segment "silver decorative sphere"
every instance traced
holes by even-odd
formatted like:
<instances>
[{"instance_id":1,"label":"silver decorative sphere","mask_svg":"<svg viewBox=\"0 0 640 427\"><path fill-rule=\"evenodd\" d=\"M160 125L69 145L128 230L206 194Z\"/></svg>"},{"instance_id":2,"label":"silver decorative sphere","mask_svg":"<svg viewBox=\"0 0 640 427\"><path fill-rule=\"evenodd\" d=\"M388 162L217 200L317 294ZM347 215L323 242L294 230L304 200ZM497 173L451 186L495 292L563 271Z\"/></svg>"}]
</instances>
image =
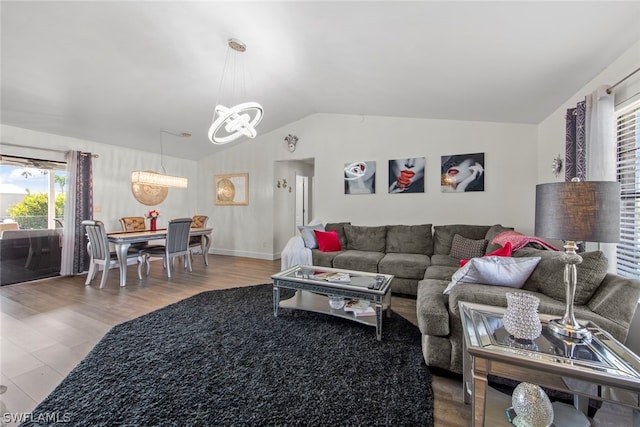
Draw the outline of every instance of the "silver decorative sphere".
<instances>
[{"instance_id":1,"label":"silver decorative sphere","mask_svg":"<svg viewBox=\"0 0 640 427\"><path fill-rule=\"evenodd\" d=\"M515 426L526 427L547 427L551 425L554 417L552 404L543 389L537 385L524 382L521 382L514 390L512 394L512 406L517 415L513 422Z\"/></svg>"}]
</instances>

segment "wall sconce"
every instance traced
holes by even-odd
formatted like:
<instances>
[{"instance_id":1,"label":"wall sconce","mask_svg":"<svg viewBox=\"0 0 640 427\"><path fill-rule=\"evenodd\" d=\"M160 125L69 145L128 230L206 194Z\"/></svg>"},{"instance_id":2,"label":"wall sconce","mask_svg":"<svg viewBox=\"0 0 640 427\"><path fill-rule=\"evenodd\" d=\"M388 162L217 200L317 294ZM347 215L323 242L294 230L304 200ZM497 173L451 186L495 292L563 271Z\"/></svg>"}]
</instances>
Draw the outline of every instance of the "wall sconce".
<instances>
[{"instance_id":1,"label":"wall sconce","mask_svg":"<svg viewBox=\"0 0 640 427\"><path fill-rule=\"evenodd\" d=\"M559 154L557 157L553 159L552 164L552 172L557 178L561 171L563 166L563 161Z\"/></svg>"},{"instance_id":2,"label":"wall sconce","mask_svg":"<svg viewBox=\"0 0 640 427\"><path fill-rule=\"evenodd\" d=\"M292 187L288 184L286 179L283 178L282 180L278 180L276 186L277 188L281 188L286 190L287 186L289 188L289 192L292 192Z\"/></svg>"},{"instance_id":3,"label":"wall sconce","mask_svg":"<svg viewBox=\"0 0 640 427\"><path fill-rule=\"evenodd\" d=\"M287 142L288 148L290 152L294 152L298 141L298 137L294 135L290 134L283 139Z\"/></svg>"}]
</instances>

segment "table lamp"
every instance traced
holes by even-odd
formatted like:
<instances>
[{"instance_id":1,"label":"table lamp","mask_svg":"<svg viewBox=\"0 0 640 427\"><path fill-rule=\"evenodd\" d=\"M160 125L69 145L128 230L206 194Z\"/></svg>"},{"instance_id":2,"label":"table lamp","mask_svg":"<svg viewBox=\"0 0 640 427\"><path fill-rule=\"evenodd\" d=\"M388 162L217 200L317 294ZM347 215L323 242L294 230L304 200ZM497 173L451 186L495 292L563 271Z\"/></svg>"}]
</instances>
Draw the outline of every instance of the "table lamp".
<instances>
[{"instance_id":1,"label":"table lamp","mask_svg":"<svg viewBox=\"0 0 640 427\"><path fill-rule=\"evenodd\" d=\"M535 236L565 240L564 269L564 284L566 288L566 308L563 318L550 321L548 325L549 329L556 334L575 339L589 339L591 335L590 331L576 321L574 314L574 300L577 278L576 264L582 263L582 257L576 253L576 241L618 243L620 235L620 186L619 182L599 181L573 181L542 184L536 186Z\"/></svg>"}]
</instances>

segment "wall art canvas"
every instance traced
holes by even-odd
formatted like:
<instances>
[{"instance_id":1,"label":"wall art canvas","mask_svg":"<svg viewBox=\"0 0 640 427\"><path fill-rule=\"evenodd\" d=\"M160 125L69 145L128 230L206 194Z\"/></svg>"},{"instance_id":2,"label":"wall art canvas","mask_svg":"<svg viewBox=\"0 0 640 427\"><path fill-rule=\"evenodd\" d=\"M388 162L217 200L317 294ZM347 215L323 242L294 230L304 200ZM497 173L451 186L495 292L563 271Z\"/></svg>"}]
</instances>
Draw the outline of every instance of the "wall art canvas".
<instances>
[{"instance_id":1,"label":"wall art canvas","mask_svg":"<svg viewBox=\"0 0 640 427\"><path fill-rule=\"evenodd\" d=\"M425 157L415 157L413 158L408 158L389 160L388 165L388 193L424 193L425 183Z\"/></svg>"},{"instance_id":2,"label":"wall art canvas","mask_svg":"<svg viewBox=\"0 0 640 427\"><path fill-rule=\"evenodd\" d=\"M474 154L451 155L441 157L441 192L461 192L484 191L484 174L485 170L484 161L484 153L472 153Z\"/></svg>"},{"instance_id":3,"label":"wall art canvas","mask_svg":"<svg viewBox=\"0 0 640 427\"><path fill-rule=\"evenodd\" d=\"M214 175L214 205L248 205L249 203L248 187L249 173L240 173L238 174L234 174Z\"/></svg>"},{"instance_id":4,"label":"wall art canvas","mask_svg":"<svg viewBox=\"0 0 640 427\"><path fill-rule=\"evenodd\" d=\"M344 166L343 178L344 176L344 194L375 194L376 161L358 161L356 162L346 163Z\"/></svg>"}]
</instances>

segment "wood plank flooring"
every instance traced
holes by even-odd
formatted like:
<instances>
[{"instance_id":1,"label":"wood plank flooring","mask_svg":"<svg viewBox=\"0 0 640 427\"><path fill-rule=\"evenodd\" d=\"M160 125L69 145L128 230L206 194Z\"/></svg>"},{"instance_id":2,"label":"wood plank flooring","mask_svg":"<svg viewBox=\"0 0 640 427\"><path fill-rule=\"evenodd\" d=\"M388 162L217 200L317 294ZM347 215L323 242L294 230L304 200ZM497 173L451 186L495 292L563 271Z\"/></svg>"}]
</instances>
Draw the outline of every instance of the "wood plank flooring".
<instances>
[{"instance_id":1,"label":"wood plank flooring","mask_svg":"<svg viewBox=\"0 0 640 427\"><path fill-rule=\"evenodd\" d=\"M126 288L119 287L118 270L111 270L105 287L99 290L100 272L89 287L84 285L86 276L57 278L0 287L0 384L8 387L0 399L11 414L28 413L56 387L59 383L86 355L107 331L113 326L204 291L267 283L271 283L270 275L280 270L280 261L269 261L247 258L209 255L209 267L204 265L202 258L195 256L192 273L177 268L173 278L168 280L160 262L152 262L151 275L139 282L135 268L129 267ZM471 408L462 402L462 377L443 371L431 369L433 376L435 426L470 426ZM416 325L415 299L393 297L392 304L393 310Z\"/></svg>"}]
</instances>

